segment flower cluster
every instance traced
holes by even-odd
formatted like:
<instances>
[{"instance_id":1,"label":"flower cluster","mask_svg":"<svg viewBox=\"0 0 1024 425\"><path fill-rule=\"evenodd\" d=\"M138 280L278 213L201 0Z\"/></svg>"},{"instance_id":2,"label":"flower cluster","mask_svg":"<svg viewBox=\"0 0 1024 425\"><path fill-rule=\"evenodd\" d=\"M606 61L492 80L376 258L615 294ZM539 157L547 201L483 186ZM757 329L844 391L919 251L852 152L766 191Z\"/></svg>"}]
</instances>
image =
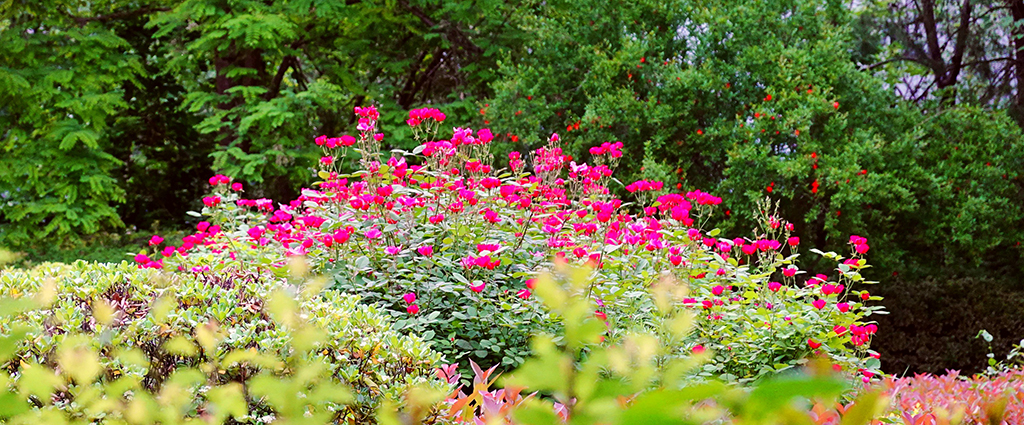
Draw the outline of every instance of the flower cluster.
<instances>
[{"instance_id":1,"label":"flower cluster","mask_svg":"<svg viewBox=\"0 0 1024 425\"><path fill-rule=\"evenodd\" d=\"M856 235L851 235L850 239L849 244L853 246L854 250L859 254L865 254L869 251L869 246L867 243L867 239Z\"/></svg>"},{"instance_id":2,"label":"flower cluster","mask_svg":"<svg viewBox=\"0 0 1024 425\"><path fill-rule=\"evenodd\" d=\"M325 134L316 138L315 141L316 145L320 146L324 146L330 149L333 149L339 147L346 147L354 145L356 141L355 137L348 135L344 135L340 137L333 137L329 138Z\"/></svg>"},{"instance_id":3,"label":"flower cluster","mask_svg":"<svg viewBox=\"0 0 1024 425\"><path fill-rule=\"evenodd\" d=\"M589 150L590 154L595 155L602 155L607 154L613 158L619 158L623 155L621 150L623 146L623 142L617 142L611 143L605 142L598 146L592 147Z\"/></svg>"},{"instance_id":4,"label":"flower cluster","mask_svg":"<svg viewBox=\"0 0 1024 425\"><path fill-rule=\"evenodd\" d=\"M409 111L409 118L406 122L408 125L414 127L420 125L425 120L430 119L438 123L442 122L446 119L446 115L439 110L434 108L423 108L419 109L416 109Z\"/></svg>"},{"instance_id":5,"label":"flower cluster","mask_svg":"<svg viewBox=\"0 0 1024 425\"><path fill-rule=\"evenodd\" d=\"M658 191L662 190L663 186L663 182L655 181L640 180L626 186L625 188L628 192L633 193L643 191Z\"/></svg>"},{"instance_id":6,"label":"flower cluster","mask_svg":"<svg viewBox=\"0 0 1024 425\"><path fill-rule=\"evenodd\" d=\"M648 195L657 202L632 209L609 190L613 167L580 163L563 153L557 134L533 154L534 173L523 173L525 164L519 151L509 155L511 173L490 166L487 149L494 137L489 129L454 128L449 137L438 137L426 126L420 130L423 140L412 153L382 159L376 108L356 108L360 136L356 140L362 170L343 179L334 172L340 153L318 174L324 180L292 202L277 206L265 199L242 199L218 182L203 213L226 230L211 225L190 236L191 247L167 250L163 263L146 258L141 264L199 271L235 261L283 268L291 256L306 256L316 270L329 276L336 289L360 294L366 302L379 304L403 319L401 326L431 339L453 361L469 355L484 363L515 365L528 354L527 338L551 323L533 299L529 276L558 262L586 265L595 271L589 294L607 320L609 341L620 338L632 328L657 321L651 297L635 297L660 276L671 275L688 285L690 294L677 308L697 312L697 331L678 348L688 353L697 345L715 354L713 371L746 379L764 373L762 365L794 364L814 352L830 356L849 370L877 370L868 349L873 326L864 316L877 308L865 304L871 297L853 286L865 283L858 271L867 265L859 248L849 260L832 253L824 254L839 264L832 277L821 274L799 285L796 262L799 240L789 235L794 226L771 214L762 218L763 228L748 238L722 238L717 229L701 229L722 199L698 190L667 194L661 182L639 181L626 187L629 191ZM590 153L615 158L623 147L619 142L599 145ZM410 119L439 121L444 114L429 109L412 111ZM315 143L329 150L328 138L319 138Z\"/></svg>"}]
</instances>

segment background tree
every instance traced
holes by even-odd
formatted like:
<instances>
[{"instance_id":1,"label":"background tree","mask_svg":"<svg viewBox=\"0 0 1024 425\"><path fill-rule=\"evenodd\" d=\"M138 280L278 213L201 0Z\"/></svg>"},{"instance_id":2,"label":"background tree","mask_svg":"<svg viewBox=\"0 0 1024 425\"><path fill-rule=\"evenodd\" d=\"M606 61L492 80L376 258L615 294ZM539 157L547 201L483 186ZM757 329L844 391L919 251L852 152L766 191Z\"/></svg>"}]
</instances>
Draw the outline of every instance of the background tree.
<instances>
[{"instance_id":1,"label":"background tree","mask_svg":"<svg viewBox=\"0 0 1024 425\"><path fill-rule=\"evenodd\" d=\"M1024 86L1024 54L1020 51L1023 46L1024 2L1011 0L986 1L970 0L956 1L927 0L921 1L869 2L858 4L858 21L854 33L865 42L864 56L858 59L864 70L883 76L900 96L915 102L937 100L1009 109L1019 122L1024 95L1018 88Z\"/></svg>"},{"instance_id":2,"label":"background tree","mask_svg":"<svg viewBox=\"0 0 1024 425\"><path fill-rule=\"evenodd\" d=\"M713 4L596 2L580 8L554 1L524 25L535 31L525 50L501 63L502 78L494 84L496 93L485 116L508 126L501 129L511 150L542 143L551 132L558 132L577 156L586 160L588 147L621 140L628 152L621 162L629 183L641 178L667 181L672 189L713 191L726 199L729 228L751 228L757 202L767 196L779 201L783 216L804 218L796 230L804 244L824 249L845 250L844 234L859 234L872 240L876 268L870 275L887 283L878 289L894 303L911 306L922 281L932 286L929 293L955 295L946 279L984 275L1002 291L1017 292L1014 281L997 278L1008 269L1020 270L1024 199L1019 178L1022 132L1003 114L948 101L941 109L936 97L910 102L896 93L892 79L862 70L857 61L869 56L856 36L853 11L839 2L721 2ZM1008 347L1023 330L1016 322L999 322L983 312L992 305L955 302L923 309L892 309L892 316L881 320L880 346L890 371L941 371L942 365L970 370L982 366L985 354L971 346L973 334L983 327L998 328L1002 346ZM945 346L927 342L933 336L916 334L913 324L930 320L921 313L952 320L955 311L986 319L972 331L958 327ZM963 82L944 56L944 71L931 76L949 87Z\"/></svg>"},{"instance_id":3,"label":"background tree","mask_svg":"<svg viewBox=\"0 0 1024 425\"><path fill-rule=\"evenodd\" d=\"M125 84L139 84L138 76L143 73L142 63L126 42L100 20L71 16L73 1L26 2L2 4L3 20L0 24L0 130L0 214L4 223L0 238L16 241L75 231L90 233L107 226L118 226L123 224L113 205L126 199L115 173L124 163L111 153L112 142L106 135L115 116L128 107L120 91Z\"/></svg>"},{"instance_id":4,"label":"background tree","mask_svg":"<svg viewBox=\"0 0 1024 425\"><path fill-rule=\"evenodd\" d=\"M374 1L296 1L286 2L190 0L149 2L113 1L102 5L56 0L7 2L2 5L0 89L3 157L0 161L1 240L15 245L52 235L86 234L127 224L145 228L157 220L180 220L203 189L204 176L218 170L245 181L249 195L288 199L311 174L305 165L317 155L310 141L319 134L337 135L349 126L353 106L373 103L384 106L386 124L402 123L406 109L425 103L441 105L455 118L475 116L477 99L489 93L488 86L498 54L514 47L522 33L512 31L508 22L527 10L500 2ZM390 140L405 140L400 133L387 135Z\"/></svg>"}]
</instances>

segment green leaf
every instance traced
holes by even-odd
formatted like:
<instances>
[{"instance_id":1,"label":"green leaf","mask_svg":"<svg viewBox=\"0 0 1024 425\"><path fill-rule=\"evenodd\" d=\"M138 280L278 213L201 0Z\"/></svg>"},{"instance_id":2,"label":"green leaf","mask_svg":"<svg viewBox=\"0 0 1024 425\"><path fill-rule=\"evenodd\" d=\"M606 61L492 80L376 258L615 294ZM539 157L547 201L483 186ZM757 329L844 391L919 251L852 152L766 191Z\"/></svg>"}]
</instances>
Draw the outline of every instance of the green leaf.
<instances>
[{"instance_id":1,"label":"green leaf","mask_svg":"<svg viewBox=\"0 0 1024 425\"><path fill-rule=\"evenodd\" d=\"M871 420L875 418L883 412L888 403L884 397L881 397L880 391L870 391L859 396L852 407L848 408L840 421L840 425L860 425L869 424Z\"/></svg>"}]
</instances>

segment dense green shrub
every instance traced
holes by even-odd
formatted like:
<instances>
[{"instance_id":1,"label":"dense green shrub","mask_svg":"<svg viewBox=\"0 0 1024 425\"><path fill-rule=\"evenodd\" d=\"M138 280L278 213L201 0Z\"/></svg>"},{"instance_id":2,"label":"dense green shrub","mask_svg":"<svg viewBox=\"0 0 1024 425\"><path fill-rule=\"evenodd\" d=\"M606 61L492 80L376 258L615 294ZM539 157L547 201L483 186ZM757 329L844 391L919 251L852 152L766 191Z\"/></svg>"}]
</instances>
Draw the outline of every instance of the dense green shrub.
<instances>
[{"instance_id":1,"label":"dense green shrub","mask_svg":"<svg viewBox=\"0 0 1024 425\"><path fill-rule=\"evenodd\" d=\"M372 306L360 304L355 297L332 291L322 292L323 281L275 278L255 268L227 268L215 273L167 273L123 263L106 265L81 262L71 265L49 264L30 270L8 270L0 274L0 298L8 299L0 323L0 333L5 337L0 356L4 366L0 378L5 389L18 391L4 395L2 418L22 414L81 421L108 420L139 422L139 412L149 410L149 419L167 422L210 415L257 423L277 419L301 419L307 408L320 420L371 421L382 400L398 400L409 387L421 384L442 385L430 376L440 357L421 338L395 333L389 319ZM215 393L231 402L206 403ZM292 271L304 269L303 263L295 262ZM39 301L41 305L23 305L28 300Z\"/></svg>"},{"instance_id":2,"label":"dense green shrub","mask_svg":"<svg viewBox=\"0 0 1024 425\"><path fill-rule=\"evenodd\" d=\"M1024 335L1024 317L1020 313L1024 308L1024 292L1005 281L981 278L930 279L922 281L910 281L893 277L892 286L886 293L896 290L908 291L913 297L886 297L886 305L893 314L879 319L880 332L875 347L894 356L888 367L894 374L901 375L908 370L924 373L942 373L948 370L957 370L966 374L980 372L986 367L986 344L974 337L984 328L994 337L991 349L998 355L1005 355Z\"/></svg>"}]
</instances>

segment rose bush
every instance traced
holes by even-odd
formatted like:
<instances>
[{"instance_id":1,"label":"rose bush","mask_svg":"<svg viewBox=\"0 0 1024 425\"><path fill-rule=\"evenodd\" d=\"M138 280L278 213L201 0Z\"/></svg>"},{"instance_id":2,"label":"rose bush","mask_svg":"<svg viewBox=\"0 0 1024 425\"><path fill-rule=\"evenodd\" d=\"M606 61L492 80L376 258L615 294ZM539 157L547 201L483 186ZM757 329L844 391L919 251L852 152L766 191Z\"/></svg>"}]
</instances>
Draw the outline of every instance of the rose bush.
<instances>
[{"instance_id":1,"label":"rose bush","mask_svg":"<svg viewBox=\"0 0 1024 425\"><path fill-rule=\"evenodd\" d=\"M214 192L205 199L198 232L185 238L181 246L152 245L161 258L141 252L136 259L141 267L168 268L186 271L219 269L242 263L279 271L290 256L306 256L316 271L331 277L335 289L360 295L365 302L380 305L397 319L396 327L427 337L451 362L470 357L483 365L515 366L526 358L528 336L555 326L531 295L531 275L554 261L589 265L594 272L587 292L607 326L606 339L617 342L627 331L662 329L655 302L646 289L668 274L689 286L690 296L673 308L697 311L696 330L687 337L667 339L677 354L709 350L713 359L698 373L747 381L793 367L813 355L828 356L838 368L861 373L865 380L878 373L878 356L868 348L875 329L870 316L884 311L866 303L878 300L863 289L868 241L851 236L849 257L820 252L837 265L826 273L808 273L796 267L801 242L790 234L794 226L776 215L768 202L760 207L762 226L747 237L725 238L708 224L721 199L699 191L667 194L661 182L637 181L624 186L632 197L623 200L609 193L615 167L622 156L622 143L604 143L589 149L589 164L562 153L557 133L531 155L510 152L507 169L497 169L487 147L494 137L489 129L454 128L452 135L439 131L446 116L435 109L411 110L408 121L419 144L412 152L382 150L385 134L377 125L379 114L374 107L356 108L359 136L319 137L314 142L323 148L318 181L293 202L278 205L267 199L243 199L243 188L220 174L210 179ZM350 159L358 171L346 175Z\"/></svg>"}]
</instances>

